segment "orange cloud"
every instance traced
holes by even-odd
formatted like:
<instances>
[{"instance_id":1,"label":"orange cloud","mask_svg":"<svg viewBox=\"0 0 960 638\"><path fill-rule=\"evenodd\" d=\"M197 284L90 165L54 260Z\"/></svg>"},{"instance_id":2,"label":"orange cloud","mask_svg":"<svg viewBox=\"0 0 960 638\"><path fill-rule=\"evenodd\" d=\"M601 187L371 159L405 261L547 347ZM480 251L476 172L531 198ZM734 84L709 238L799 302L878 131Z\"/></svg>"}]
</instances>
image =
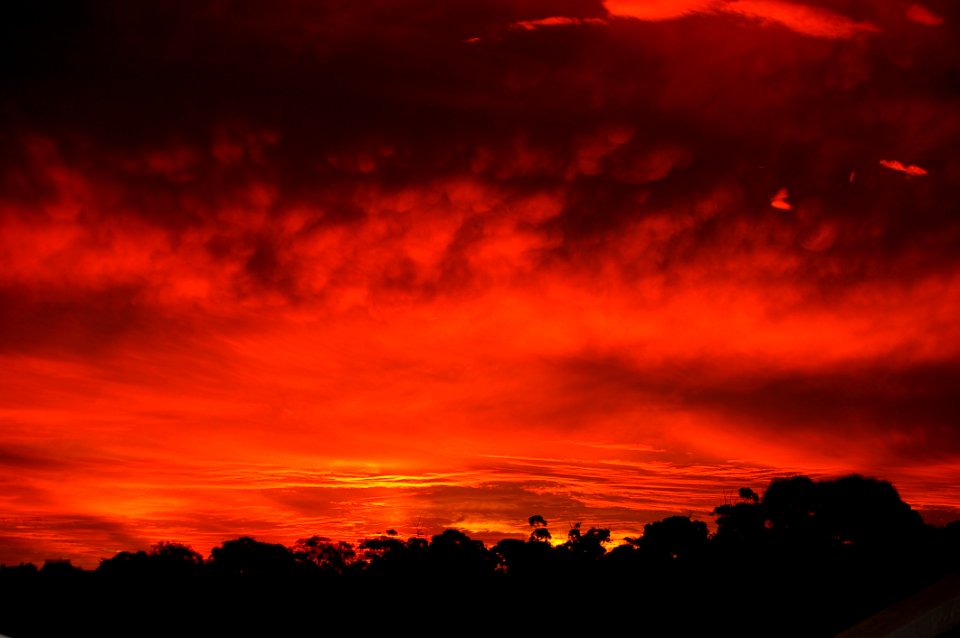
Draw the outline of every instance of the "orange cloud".
<instances>
[{"instance_id":1,"label":"orange cloud","mask_svg":"<svg viewBox=\"0 0 960 638\"><path fill-rule=\"evenodd\" d=\"M908 165L896 160L880 160L879 164L889 169L904 173L911 176L923 176L928 174L928 170L916 165Z\"/></svg>"},{"instance_id":2,"label":"orange cloud","mask_svg":"<svg viewBox=\"0 0 960 638\"><path fill-rule=\"evenodd\" d=\"M840 14L828 10L799 3L776 0L738 0L734 2L717 1L647 2L632 0L605 0L605 6L611 15L645 20L667 20L695 14L732 14L758 20L762 22L780 24L798 33L812 37L838 39L854 37L863 34L880 32L880 28L869 22L858 22Z\"/></svg>"},{"instance_id":3,"label":"orange cloud","mask_svg":"<svg viewBox=\"0 0 960 638\"><path fill-rule=\"evenodd\" d=\"M798 3L775 0L738 0L734 2L726 2L722 4L722 11L766 22L780 24L801 34L813 37L838 39L855 37L859 35L879 32L880 28L869 22L857 22L845 16L827 10Z\"/></svg>"},{"instance_id":4,"label":"orange cloud","mask_svg":"<svg viewBox=\"0 0 960 638\"><path fill-rule=\"evenodd\" d=\"M792 204L788 201L789 195L788 190L784 187L777 192L771 200L771 206L778 209L787 211L793 209Z\"/></svg>"},{"instance_id":5,"label":"orange cloud","mask_svg":"<svg viewBox=\"0 0 960 638\"><path fill-rule=\"evenodd\" d=\"M717 4L714 0L684 0L680 1L660 0L651 1L639 0L605 0L604 5L611 16L619 17L627 17L645 20L668 20L703 12L714 10Z\"/></svg>"},{"instance_id":6,"label":"orange cloud","mask_svg":"<svg viewBox=\"0 0 960 638\"><path fill-rule=\"evenodd\" d=\"M589 25L587 24L601 25L608 24L607 20L600 18L576 18L561 16L553 16L551 17L517 22L512 26L527 30L532 30L545 27L567 26L574 25Z\"/></svg>"}]
</instances>

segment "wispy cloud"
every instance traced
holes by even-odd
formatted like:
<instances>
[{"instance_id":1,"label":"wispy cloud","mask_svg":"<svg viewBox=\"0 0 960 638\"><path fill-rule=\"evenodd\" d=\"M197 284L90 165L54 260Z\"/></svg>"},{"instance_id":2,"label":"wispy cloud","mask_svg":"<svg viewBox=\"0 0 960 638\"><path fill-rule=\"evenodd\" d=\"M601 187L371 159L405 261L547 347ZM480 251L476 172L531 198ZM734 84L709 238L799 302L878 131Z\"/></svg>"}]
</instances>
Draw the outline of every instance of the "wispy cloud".
<instances>
[{"instance_id":1,"label":"wispy cloud","mask_svg":"<svg viewBox=\"0 0 960 638\"><path fill-rule=\"evenodd\" d=\"M697 0L687 0L683 2L646 2L642 0L606 0L604 4L612 16L648 20L669 20L697 14L727 14L740 16L756 20L762 23L780 25L803 35L820 38L843 39L881 31L879 27L868 21L857 21L829 10L802 3L777 0L738 0L734 1L718 0L707 1Z\"/></svg>"}]
</instances>

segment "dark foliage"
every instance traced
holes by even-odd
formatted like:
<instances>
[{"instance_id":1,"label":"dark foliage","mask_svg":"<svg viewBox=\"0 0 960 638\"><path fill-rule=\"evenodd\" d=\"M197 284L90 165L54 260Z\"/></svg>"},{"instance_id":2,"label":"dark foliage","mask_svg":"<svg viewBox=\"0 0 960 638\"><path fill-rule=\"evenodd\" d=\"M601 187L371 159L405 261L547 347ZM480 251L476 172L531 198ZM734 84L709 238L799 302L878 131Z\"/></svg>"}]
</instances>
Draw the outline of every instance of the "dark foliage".
<instances>
[{"instance_id":1,"label":"dark foliage","mask_svg":"<svg viewBox=\"0 0 960 638\"><path fill-rule=\"evenodd\" d=\"M292 548L244 537L222 543L206 560L186 545L164 541L146 551L120 552L90 572L61 561L0 567L0 633L19 637L65 635L308 635L328 630L334 617L349 618L359 633L407 627L423 632L463 630L569 631L581 628L597 630L631 627L646 635L830 636L960 567L960 521L941 527L927 526L888 482L855 475L820 482L801 476L773 481L761 496L748 487L739 490L739 500L715 508L716 532L710 535L706 523L677 515L646 525L642 536L615 545L608 529L573 524L564 543L553 544L544 516L531 515L529 539L504 539L489 548L458 529L448 529L430 538L402 539L392 530L354 545L317 536L299 540Z\"/></svg>"}]
</instances>

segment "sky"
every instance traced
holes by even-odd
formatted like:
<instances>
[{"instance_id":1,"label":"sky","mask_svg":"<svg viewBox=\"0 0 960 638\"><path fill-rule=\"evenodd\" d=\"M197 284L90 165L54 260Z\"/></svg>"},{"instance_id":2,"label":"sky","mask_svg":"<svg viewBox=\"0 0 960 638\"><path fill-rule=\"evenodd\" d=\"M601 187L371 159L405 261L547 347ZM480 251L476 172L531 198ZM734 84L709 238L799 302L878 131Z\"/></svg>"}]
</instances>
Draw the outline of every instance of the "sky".
<instances>
[{"instance_id":1,"label":"sky","mask_svg":"<svg viewBox=\"0 0 960 638\"><path fill-rule=\"evenodd\" d=\"M960 519L960 155L960 6L947 0L605 0L341 0L104 2L4 2L0 37L0 563L66 558L89 567L114 554L166 540L186 542L202 553L242 534L285 545L314 534L351 542L395 528L404 537L455 527L488 542L528 534L527 517L540 513L558 538L575 522L610 528L615 539L641 534L644 524L676 514L712 521L710 512L746 486L760 491L776 476L860 473L888 480L931 523Z\"/></svg>"}]
</instances>

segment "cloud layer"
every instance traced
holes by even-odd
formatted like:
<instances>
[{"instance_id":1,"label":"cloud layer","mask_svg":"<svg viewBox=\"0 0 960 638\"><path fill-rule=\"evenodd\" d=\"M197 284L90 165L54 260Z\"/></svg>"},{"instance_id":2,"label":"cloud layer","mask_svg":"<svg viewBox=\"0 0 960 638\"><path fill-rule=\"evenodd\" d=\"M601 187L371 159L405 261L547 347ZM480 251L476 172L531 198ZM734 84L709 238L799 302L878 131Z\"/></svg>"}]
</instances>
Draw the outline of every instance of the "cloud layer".
<instances>
[{"instance_id":1,"label":"cloud layer","mask_svg":"<svg viewBox=\"0 0 960 638\"><path fill-rule=\"evenodd\" d=\"M607 525L623 536L668 513L706 513L741 483L758 489L775 474L862 471L893 480L907 500L938 521L957 517L958 415L953 399L960 391L960 273L954 200L959 180L956 9L945 3L833 2L417 2L408 3L78 3L67 9L20 7L3 26L3 100L0 109L0 358L8 380L0 386L0 478L4 508L0 562L64 555L87 561L161 539L186 540L204 551L226 537L249 533L285 542L315 533L352 540L384 528L457 526L482 535L521 534L529 514Z\"/></svg>"}]
</instances>

